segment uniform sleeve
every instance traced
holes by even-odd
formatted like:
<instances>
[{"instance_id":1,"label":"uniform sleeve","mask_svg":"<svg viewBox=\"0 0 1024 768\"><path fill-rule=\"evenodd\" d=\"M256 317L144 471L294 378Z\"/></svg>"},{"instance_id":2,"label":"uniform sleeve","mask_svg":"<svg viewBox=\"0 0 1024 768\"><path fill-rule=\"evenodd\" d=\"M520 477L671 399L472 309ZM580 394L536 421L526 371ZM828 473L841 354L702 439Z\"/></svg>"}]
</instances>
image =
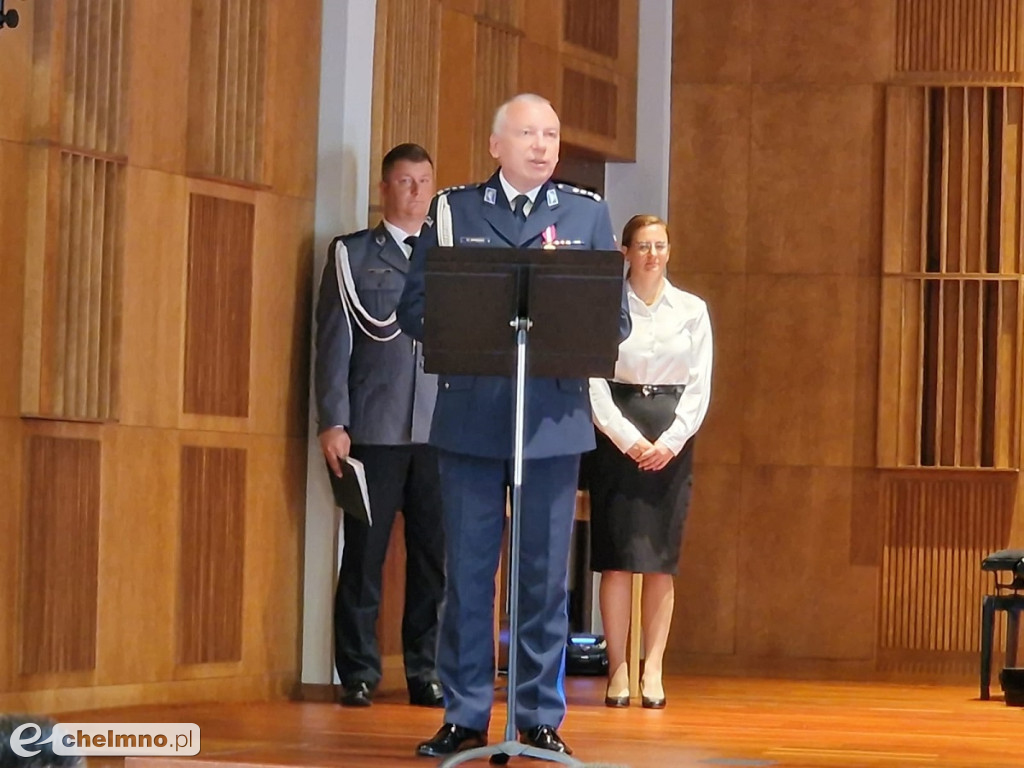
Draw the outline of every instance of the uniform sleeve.
<instances>
[{"instance_id":1,"label":"uniform sleeve","mask_svg":"<svg viewBox=\"0 0 1024 768\"><path fill-rule=\"evenodd\" d=\"M434 196L428 215L430 224L425 226L418 239L411 255L410 265L401 297L396 310L396 314L400 328L405 333L418 341L423 342L423 326L425 306L425 274L426 258L430 249L437 246L437 196Z\"/></svg>"},{"instance_id":2,"label":"uniform sleeve","mask_svg":"<svg viewBox=\"0 0 1024 768\"><path fill-rule=\"evenodd\" d=\"M709 315L705 304L691 331L692 341L690 375L676 409L673 422L665 432L659 437L659 441L677 455L686 443L699 429L706 415L710 400L713 352L712 328Z\"/></svg>"},{"instance_id":3,"label":"uniform sleeve","mask_svg":"<svg viewBox=\"0 0 1024 768\"><path fill-rule=\"evenodd\" d=\"M611 396L610 388L607 380L602 378L590 378L589 383L589 388L593 419L594 425L616 445L622 453L626 453L642 436L638 428L628 420L614 402Z\"/></svg>"},{"instance_id":4,"label":"uniform sleeve","mask_svg":"<svg viewBox=\"0 0 1024 768\"><path fill-rule=\"evenodd\" d=\"M351 330L341 298L336 269L336 253L342 238L336 238L330 245L326 264L321 277L316 313L314 383L318 420L318 432L334 426L349 426L350 408L348 381L351 356Z\"/></svg>"}]
</instances>

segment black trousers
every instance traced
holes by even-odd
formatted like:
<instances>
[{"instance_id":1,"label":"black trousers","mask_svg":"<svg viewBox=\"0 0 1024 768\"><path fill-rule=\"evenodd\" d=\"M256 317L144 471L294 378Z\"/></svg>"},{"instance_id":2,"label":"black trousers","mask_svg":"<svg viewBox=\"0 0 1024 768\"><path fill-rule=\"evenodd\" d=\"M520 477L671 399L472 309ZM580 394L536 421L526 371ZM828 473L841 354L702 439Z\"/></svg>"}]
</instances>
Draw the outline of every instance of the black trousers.
<instances>
[{"instance_id":1,"label":"black trousers","mask_svg":"<svg viewBox=\"0 0 1024 768\"><path fill-rule=\"evenodd\" d=\"M444 592L444 545L441 501L436 450L427 445L353 446L350 455L364 463L373 521L372 527L344 514L344 545L334 611L336 665L342 684L348 687L360 681L375 689L381 678L381 656L376 630L381 596L382 570L396 513L403 511L406 550L406 579L402 631L403 658L407 680L414 682L436 680L436 657L439 614Z\"/></svg>"}]
</instances>

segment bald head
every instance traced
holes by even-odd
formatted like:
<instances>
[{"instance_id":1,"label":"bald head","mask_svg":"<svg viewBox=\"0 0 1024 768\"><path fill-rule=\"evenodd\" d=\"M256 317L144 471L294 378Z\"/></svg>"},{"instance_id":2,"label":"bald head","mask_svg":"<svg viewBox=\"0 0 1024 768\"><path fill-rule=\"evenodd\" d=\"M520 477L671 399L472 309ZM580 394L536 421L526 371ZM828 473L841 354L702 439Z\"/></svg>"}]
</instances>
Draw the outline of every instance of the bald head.
<instances>
[{"instance_id":1,"label":"bald head","mask_svg":"<svg viewBox=\"0 0 1024 768\"><path fill-rule=\"evenodd\" d=\"M526 192L546 182L553 174L558 161L560 142L560 122L557 114L548 100L535 94L520 94L501 105L496 111L490 141L490 153L498 162L507 181L520 192Z\"/></svg>"}]
</instances>

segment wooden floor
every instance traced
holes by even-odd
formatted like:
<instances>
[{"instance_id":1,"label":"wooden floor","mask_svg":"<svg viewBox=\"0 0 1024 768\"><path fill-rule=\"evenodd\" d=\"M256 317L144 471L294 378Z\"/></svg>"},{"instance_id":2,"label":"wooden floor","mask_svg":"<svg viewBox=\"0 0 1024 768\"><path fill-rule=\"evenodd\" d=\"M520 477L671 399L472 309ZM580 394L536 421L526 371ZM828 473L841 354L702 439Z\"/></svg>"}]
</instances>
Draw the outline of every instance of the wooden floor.
<instances>
[{"instance_id":1,"label":"wooden floor","mask_svg":"<svg viewBox=\"0 0 1024 768\"><path fill-rule=\"evenodd\" d=\"M973 688L702 678L675 678L667 681L668 708L658 711L632 707L620 711L603 707L603 685L598 679L570 678L567 682L570 712L560 732L585 765L675 768L719 766L744 767L962 766L966 768L1020 768L1024 763L1024 709L1005 706L1000 697L982 702ZM414 756L415 743L432 734L441 723L440 711L409 707L397 694L380 698L370 709L344 709L334 704L287 702L129 708L60 715L64 721L137 722L193 722L201 726L201 755L173 760L173 768L226 768L230 766L301 766L363 768L435 765L437 761ZM127 768L168 768L172 763L166 759L130 758ZM492 743L503 739L504 707L498 704L490 733ZM514 757L511 766L551 764ZM112 761L90 761L90 768L106 768ZM467 765L488 765L482 760Z\"/></svg>"}]
</instances>

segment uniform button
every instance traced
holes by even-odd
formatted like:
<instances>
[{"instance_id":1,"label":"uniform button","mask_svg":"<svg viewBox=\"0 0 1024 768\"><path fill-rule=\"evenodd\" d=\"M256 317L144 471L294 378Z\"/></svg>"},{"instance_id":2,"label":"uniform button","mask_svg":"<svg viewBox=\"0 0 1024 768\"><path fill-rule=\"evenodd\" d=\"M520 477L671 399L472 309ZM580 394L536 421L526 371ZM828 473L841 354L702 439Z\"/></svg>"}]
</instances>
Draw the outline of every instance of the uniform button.
<instances>
[{"instance_id":1,"label":"uniform button","mask_svg":"<svg viewBox=\"0 0 1024 768\"><path fill-rule=\"evenodd\" d=\"M449 389L449 383L447 382L445 382L443 386L445 390Z\"/></svg>"}]
</instances>

